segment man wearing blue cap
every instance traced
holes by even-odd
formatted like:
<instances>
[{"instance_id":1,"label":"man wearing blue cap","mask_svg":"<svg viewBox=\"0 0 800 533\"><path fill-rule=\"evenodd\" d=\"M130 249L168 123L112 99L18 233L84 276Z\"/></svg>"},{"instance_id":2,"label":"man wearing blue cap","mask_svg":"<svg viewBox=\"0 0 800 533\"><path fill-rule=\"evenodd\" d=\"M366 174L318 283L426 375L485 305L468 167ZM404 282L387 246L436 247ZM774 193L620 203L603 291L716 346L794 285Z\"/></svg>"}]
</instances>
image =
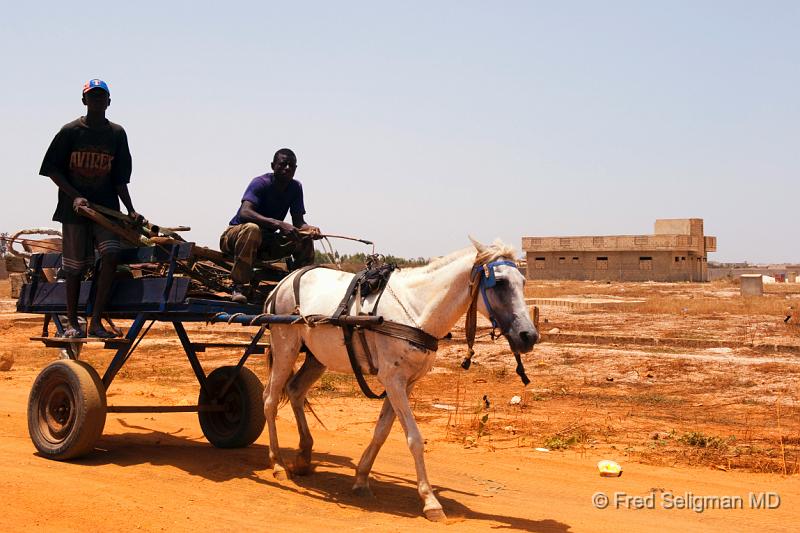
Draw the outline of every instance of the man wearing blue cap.
<instances>
[{"instance_id":1,"label":"man wearing blue cap","mask_svg":"<svg viewBox=\"0 0 800 533\"><path fill-rule=\"evenodd\" d=\"M39 174L49 177L59 188L57 207L52 220L62 222L63 244L62 264L66 279L68 327L65 332L66 337L83 337L77 317L77 309L82 275L94 262L95 246L101 255L100 271L97 277L96 294L92 315L87 331L88 335L105 339L117 336L103 327L100 318L107 303L116 270L120 245L118 238L110 231L79 215L75 209L91 203L118 210L120 198L132 218L139 218L133 207L127 186L130 180L132 165L126 133L122 127L106 119L105 113L111 102L108 85L101 79L91 79L83 87L82 101L86 108L86 115L63 126L48 147Z\"/></svg>"}]
</instances>

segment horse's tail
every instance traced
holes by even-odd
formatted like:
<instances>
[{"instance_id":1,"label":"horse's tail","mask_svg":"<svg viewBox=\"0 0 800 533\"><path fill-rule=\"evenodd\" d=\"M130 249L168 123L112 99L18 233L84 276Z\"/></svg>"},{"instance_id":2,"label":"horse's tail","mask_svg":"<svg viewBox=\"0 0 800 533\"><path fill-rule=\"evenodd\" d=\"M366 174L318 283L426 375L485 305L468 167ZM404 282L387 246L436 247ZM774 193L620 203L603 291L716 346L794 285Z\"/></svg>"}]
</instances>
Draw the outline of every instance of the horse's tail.
<instances>
[{"instance_id":1,"label":"horse's tail","mask_svg":"<svg viewBox=\"0 0 800 533\"><path fill-rule=\"evenodd\" d=\"M293 368L290 374L283 389L278 403L279 407L284 406L289 400L287 389L295 375ZM304 403L304 407L320 424L326 431L328 428L315 412L311 403L306 397ZM268 374L272 374L269 371L273 363L273 356L271 348L268 350L267 361L268 365ZM307 357L313 357L313 353L307 352ZM268 389L268 385L264 392L265 396Z\"/></svg>"},{"instance_id":2,"label":"horse's tail","mask_svg":"<svg viewBox=\"0 0 800 533\"><path fill-rule=\"evenodd\" d=\"M325 430L329 430L318 416L314 410L311 403L309 402L307 398L306 397L304 406L312 415L320 424Z\"/></svg>"}]
</instances>

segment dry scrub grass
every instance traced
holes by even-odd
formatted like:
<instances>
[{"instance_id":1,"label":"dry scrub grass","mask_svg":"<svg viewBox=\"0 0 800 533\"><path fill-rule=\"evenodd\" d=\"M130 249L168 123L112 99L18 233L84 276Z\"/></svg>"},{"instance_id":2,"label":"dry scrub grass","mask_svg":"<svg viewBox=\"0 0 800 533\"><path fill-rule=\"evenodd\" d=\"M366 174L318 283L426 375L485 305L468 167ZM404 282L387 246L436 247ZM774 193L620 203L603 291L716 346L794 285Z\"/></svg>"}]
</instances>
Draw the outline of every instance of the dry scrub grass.
<instances>
[{"instance_id":1,"label":"dry scrub grass","mask_svg":"<svg viewBox=\"0 0 800 533\"><path fill-rule=\"evenodd\" d=\"M761 297L743 297L739 295L738 283L725 280L721 280L709 283L617 283L585 281L531 281L526 285L525 292L526 297L548 298L567 297L589 297L594 296L646 300L641 303L633 303L623 306L626 311L644 314L688 315L757 315L784 316L789 305L800 305L800 284L773 284L765 285L765 295Z\"/></svg>"},{"instance_id":2,"label":"dry scrub grass","mask_svg":"<svg viewBox=\"0 0 800 533\"><path fill-rule=\"evenodd\" d=\"M469 447L502 448L506 447L543 448L596 454L622 461L634 460L650 464L707 466L712 468L795 474L800 473L800 367L795 364L772 362L742 364L692 358L684 348L677 357L670 357L668 349L661 348L648 352L637 349L633 357L625 346L594 347L545 344L524 357L531 385L523 387L514 373L511 360L498 359L490 367L486 355L478 355L471 371L463 372L453 358L447 372L434 373L421 381L415 391L417 413L444 423L443 437ZM451 405L452 411L442 411L433 404ZM445 353L455 347L455 341L446 344ZM510 404L513 396L520 396L520 403ZM690 331L691 335L702 336L704 331Z\"/></svg>"},{"instance_id":3,"label":"dry scrub grass","mask_svg":"<svg viewBox=\"0 0 800 533\"><path fill-rule=\"evenodd\" d=\"M632 304L625 309L634 313L650 314L695 315L715 315L722 314L745 315L767 315L774 316L781 315L786 310L787 304L785 299L773 296L766 296L759 298L745 298L739 297L723 299L708 297L679 298L666 296L648 297L647 302Z\"/></svg>"}]
</instances>

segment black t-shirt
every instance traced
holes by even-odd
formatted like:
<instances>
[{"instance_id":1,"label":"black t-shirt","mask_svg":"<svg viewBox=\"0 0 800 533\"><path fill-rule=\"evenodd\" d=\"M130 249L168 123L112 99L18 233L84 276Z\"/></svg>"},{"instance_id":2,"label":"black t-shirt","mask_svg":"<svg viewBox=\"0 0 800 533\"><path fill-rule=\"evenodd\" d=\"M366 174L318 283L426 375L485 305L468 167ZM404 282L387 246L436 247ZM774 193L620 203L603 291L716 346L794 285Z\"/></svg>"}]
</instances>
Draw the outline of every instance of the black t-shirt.
<instances>
[{"instance_id":1,"label":"black t-shirt","mask_svg":"<svg viewBox=\"0 0 800 533\"><path fill-rule=\"evenodd\" d=\"M63 126L51 143L45 155L40 171L42 176L49 176L55 171L61 174L84 197L91 202L113 209L119 210L119 201L116 186L129 183L132 169L132 162L125 131L120 125L107 121L105 125L98 127L90 127L86 125L85 118L82 117ZM72 210L72 201L67 194L59 190L57 207L52 220L68 223L86 220Z\"/></svg>"}]
</instances>

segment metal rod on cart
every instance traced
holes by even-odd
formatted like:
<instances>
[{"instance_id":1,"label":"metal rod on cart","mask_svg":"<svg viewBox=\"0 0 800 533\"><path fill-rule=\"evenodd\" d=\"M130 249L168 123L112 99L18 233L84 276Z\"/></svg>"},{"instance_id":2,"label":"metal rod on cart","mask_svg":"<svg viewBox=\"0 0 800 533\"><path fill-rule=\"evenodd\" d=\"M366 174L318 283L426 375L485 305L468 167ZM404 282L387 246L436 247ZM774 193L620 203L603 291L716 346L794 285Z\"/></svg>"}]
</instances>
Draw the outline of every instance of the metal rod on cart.
<instances>
[{"instance_id":1,"label":"metal rod on cart","mask_svg":"<svg viewBox=\"0 0 800 533\"><path fill-rule=\"evenodd\" d=\"M189 406L107 406L107 412L112 413L169 413L192 412L225 412L226 408L224 405L191 405Z\"/></svg>"},{"instance_id":2,"label":"metal rod on cart","mask_svg":"<svg viewBox=\"0 0 800 533\"><path fill-rule=\"evenodd\" d=\"M304 322L318 324L327 324L339 326L346 325L362 326L377 325L382 324L384 320L382 316L345 316L338 318L333 318L323 315L308 315L303 317L296 315L280 315L270 314L252 315L235 313L231 314L222 312L215 315L209 320L211 323L222 322L243 324L248 325L281 324L296 324Z\"/></svg>"}]
</instances>

